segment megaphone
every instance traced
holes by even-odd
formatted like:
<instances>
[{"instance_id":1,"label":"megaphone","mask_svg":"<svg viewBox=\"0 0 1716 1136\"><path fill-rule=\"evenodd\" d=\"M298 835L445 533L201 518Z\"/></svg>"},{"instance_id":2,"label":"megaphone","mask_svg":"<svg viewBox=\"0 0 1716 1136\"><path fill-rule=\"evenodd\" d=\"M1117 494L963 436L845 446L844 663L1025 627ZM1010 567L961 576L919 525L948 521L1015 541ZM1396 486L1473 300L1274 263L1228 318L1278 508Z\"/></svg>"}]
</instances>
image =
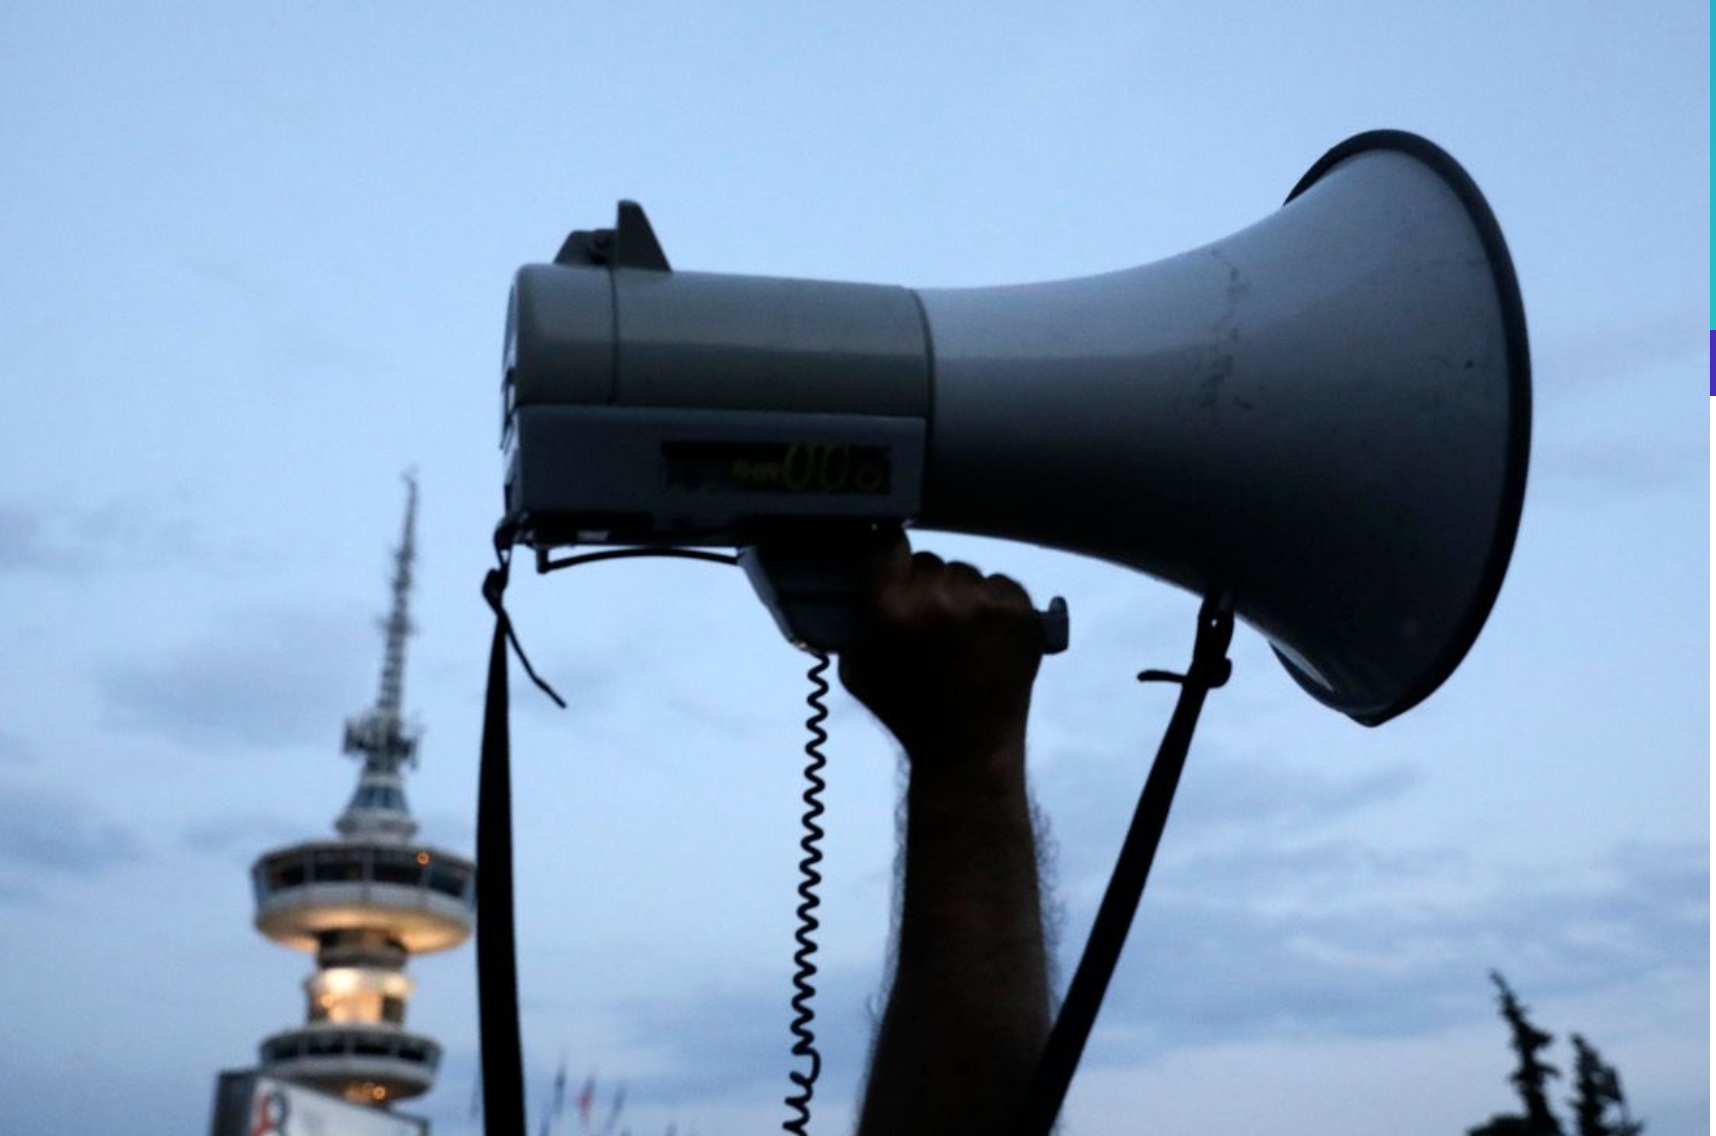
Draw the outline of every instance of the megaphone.
<instances>
[{"instance_id":1,"label":"megaphone","mask_svg":"<svg viewBox=\"0 0 1716 1136\"><path fill-rule=\"evenodd\" d=\"M505 538L544 550L571 544L745 548L753 578L790 637L827 649L841 646L842 542L857 529L887 522L1021 540L1122 564L1222 602L1269 640L1291 675L1315 698L1369 726L1417 705L1451 674L1482 629L1507 569L1523 500L1531 424L1528 344L1519 289L1501 231L1475 183L1448 154L1420 136L1389 131L1357 135L1322 156L1270 217L1220 240L1149 265L1080 279L977 289L926 289L673 271L640 208L622 202L615 229L572 233L553 263L520 269L509 302L504 360Z\"/></svg>"}]
</instances>

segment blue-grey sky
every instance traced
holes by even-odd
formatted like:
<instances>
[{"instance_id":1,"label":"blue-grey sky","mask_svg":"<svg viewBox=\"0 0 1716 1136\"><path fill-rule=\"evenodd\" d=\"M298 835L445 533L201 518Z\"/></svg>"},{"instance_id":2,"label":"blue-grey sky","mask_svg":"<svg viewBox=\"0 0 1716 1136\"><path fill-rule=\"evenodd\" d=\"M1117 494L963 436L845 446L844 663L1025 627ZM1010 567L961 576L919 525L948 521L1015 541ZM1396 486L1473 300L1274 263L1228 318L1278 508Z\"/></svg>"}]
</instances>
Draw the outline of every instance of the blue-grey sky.
<instances>
[{"instance_id":1,"label":"blue-grey sky","mask_svg":"<svg viewBox=\"0 0 1716 1136\"><path fill-rule=\"evenodd\" d=\"M423 480L422 556L406 699L427 730L410 796L431 840L469 849L487 613L477 593L498 504L497 371L505 288L519 263L550 258L567 229L608 224L618 197L643 201L676 267L943 286L1029 281L1128 267L1204 243L1264 216L1328 146L1365 128L1414 129L1455 153L1486 192L1511 244L1532 330L1537 409L1531 482L1513 568L1485 633L1452 681L1404 720L1367 731L1307 700L1249 630L1235 640L1236 680L1212 698L1141 917L1067 1108L1068 1134L1452 1134L1510 1107L1509 1056L1485 972L1504 970L1548 1030L1583 1032L1620 1068L1636 1109L1661 1136L1706 1131L1709 1101L1708 444L1702 370L1709 292L1709 8L1701 3L585 5L12 3L0 8L0 1035L0 1136L158 1135L202 1129L215 1070L251 1061L258 1038L299 1019L309 962L252 932L246 866L265 847L327 831L354 778L338 749L340 722L373 698L387 567L409 465ZM567 713L515 689L521 973L534 1102L564 1051L573 1077L626 1086L634 1131L760 1132L778 1126L786 1083L804 659L784 645L738 573L647 562L516 581L513 605L536 664L572 698ZM922 543L1071 599L1076 650L1044 666L1031 742L1035 790L1052 843L1063 974L1082 940L1172 693L1133 684L1136 669L1184 662L1194 601L1118 568L1019 546L925 534ZM842 694L833 721L817 1132L849 1127L886 959L898 779L892 743ZM467 1133L476 1041L472 951L416 960L411 1022L447 1046L441 1085L419 1104L445 1134Z\"/></svg>"}]
</instances>

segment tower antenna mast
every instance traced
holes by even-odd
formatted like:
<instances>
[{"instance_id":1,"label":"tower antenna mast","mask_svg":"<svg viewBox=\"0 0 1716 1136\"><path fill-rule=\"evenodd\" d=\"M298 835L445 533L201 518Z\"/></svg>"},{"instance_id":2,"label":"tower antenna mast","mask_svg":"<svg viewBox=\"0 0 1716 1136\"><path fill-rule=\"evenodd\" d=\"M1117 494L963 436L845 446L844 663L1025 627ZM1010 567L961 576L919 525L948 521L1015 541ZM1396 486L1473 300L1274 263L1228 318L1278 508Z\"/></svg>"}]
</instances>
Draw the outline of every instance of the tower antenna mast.
<instances>
[{"instance_id":1,"label":"tower antenna mast","mask_svg":"<svg viewBox=\"0 0 1716 1136\"><path fill-rule=\"evenodd\" d=\"M344 752L363 759L366 772L393 774L406 762L415 767L417 738L404 724L402 713L406 640L414 629L409 616L409 598L416 552L415 529L419 489L413 471L404 475L408 492L402 539L395 553L395 567L391 586L392 602L389 614L381 625L386 634L384 658L377 700L373 708L347 722Z\"/></svg>"}]
</instances>

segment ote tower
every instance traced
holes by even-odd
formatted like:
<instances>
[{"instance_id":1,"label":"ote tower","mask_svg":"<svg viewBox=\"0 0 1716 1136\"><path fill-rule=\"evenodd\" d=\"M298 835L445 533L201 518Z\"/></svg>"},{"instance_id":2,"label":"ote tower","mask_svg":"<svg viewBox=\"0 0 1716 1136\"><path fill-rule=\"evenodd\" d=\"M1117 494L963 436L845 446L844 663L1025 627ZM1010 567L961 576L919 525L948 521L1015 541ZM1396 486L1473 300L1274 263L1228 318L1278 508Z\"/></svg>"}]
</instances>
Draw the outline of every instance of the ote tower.
<instances>
[{"instance_id":1,"label":"ote tower","mask_svg":"<svg viewBox=\"0 0 1716 1136\"><path fill-rule=\"evenodd\" d=\"M252 868L258 930L277 943L316 954L316 969L304 982L308 1010L304 1024L266 1037L259 1047L259 1072L378 1107L422 1094L432 1086L442 1051L434 1040L405 1028L405 1009L415 983L403 972L409 955L457 947L473 928L474 870L471 860L414 839L417 829L404 796L404 770L416 764L417 733L401 714L406 640L412 629L407 608L415 554L416 482L408 477L408 498L402 539L396 555L380 689L375 706L346 723L344 749L362 762L355 792L335 823L339 838L302 842L265 853Z\"/></svg>"}]
</instances>

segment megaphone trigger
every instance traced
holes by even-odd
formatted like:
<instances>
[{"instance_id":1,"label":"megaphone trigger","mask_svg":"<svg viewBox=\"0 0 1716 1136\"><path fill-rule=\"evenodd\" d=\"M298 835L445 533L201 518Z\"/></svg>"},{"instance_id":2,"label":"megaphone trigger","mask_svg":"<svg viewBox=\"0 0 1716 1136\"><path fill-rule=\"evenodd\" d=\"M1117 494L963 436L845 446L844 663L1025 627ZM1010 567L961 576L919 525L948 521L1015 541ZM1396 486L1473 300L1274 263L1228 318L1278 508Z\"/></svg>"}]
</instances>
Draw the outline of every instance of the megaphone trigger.
<instances>
[{"instance_id":1,"label":"megaphone trigger","mask_svg":"<svg viewBox=\"0 0 1716 1136\"><path fill-rule=\"evenodd\" d=\"M1070 637L1070 627L1067 601L1063 597L1055 596L1046 609L1038 613L1041 620L1043 631L1043 651L1045 655L1059 654L1068 649Z\"/></svg>"}]
</instances>

